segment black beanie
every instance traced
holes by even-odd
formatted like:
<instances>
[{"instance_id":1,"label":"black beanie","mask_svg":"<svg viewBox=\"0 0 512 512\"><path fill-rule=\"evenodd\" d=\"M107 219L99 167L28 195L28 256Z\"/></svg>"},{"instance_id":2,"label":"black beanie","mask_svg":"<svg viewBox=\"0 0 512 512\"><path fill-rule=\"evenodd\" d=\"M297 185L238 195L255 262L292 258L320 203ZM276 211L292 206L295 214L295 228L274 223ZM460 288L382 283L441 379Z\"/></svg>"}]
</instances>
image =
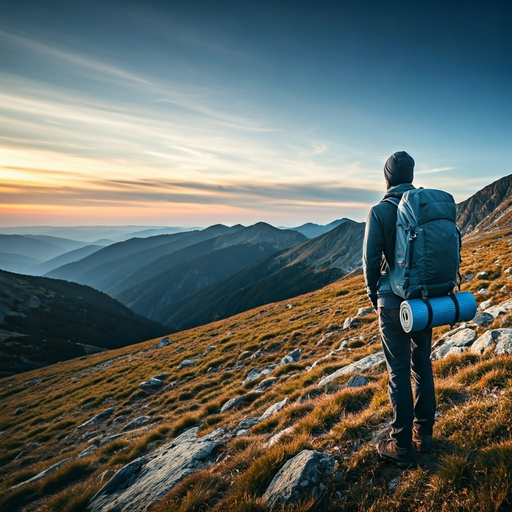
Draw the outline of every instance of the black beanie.
<instances>
[{"instance_id":1,"label":"black beanie","mask_svg":"<svg viewBox=\"0 0 512 512\"><path fill-rule=\"evenodd\" d=\"M386 162L384 168L384 174L389 185L394 186L404 183L412 183L414 175L414 167L415 163L412 157L406 151L399 151L390 156Z\"/></svg>"}]
</instances>

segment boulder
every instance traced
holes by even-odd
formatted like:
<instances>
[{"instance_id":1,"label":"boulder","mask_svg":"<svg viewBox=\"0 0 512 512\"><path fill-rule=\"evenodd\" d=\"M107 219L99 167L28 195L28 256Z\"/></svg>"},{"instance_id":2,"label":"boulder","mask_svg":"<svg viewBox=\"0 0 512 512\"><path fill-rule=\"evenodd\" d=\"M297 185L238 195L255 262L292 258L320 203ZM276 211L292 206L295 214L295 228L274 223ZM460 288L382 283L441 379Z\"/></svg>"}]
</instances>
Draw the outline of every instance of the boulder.
<instances>
[{"instance_id":1,"label":"boulder","mask_svg":"<svg viewBox=\"0 0 512 512\"><path fill-rule=\"evenodd\" d=\"M493 329L485 332L471 347L471 352L478 354L482 354L495 345L494 352L495 355L506 354L512 354L512 328L503 328L501 329Z\"/></svg>"},{"instance_id":2,"label":"boulder","mask_svg":"<svg viewBox=\"0 0 512 512\"><path fill-rule=\"evenodd\" d=\"M283 358L278 365L278 366L282 366L288 364L295 363L300 359L301 355L301 349L297 348L285 356Z\"/></svg>"},{"instance_id":3,"label":"boulder","mask_svg":"<svg viewBox=\"0 0 512 512\"><path fill-rule=\"evenodd\" d=\"M190 359L185 359L185 360L181 362L178 366L178 369L194 366L196 362Z\"/></svg>"},{"instance_id":4,"label":"boulder","mask_svg":"<svg viewBox=\"0 0 512 512\"><path fill-rule=\"evenodd\" d=\"M489 273L485 271L484 271L477 273L477 277L479 277L481 279L487 279L489 277Z\"/></svg>"},{"instance_id":5,"label":"boulder","mask_svg":"<svg viewBox=\"0 0 512 512\"><path fill-rule=\"evenodd\" d=\"M372 354L361 359L344 367L339 369L332 374L322 379L318 384L319 386L323 386L328 384L337 378L342 375L346 375L351 373L362 372L369 370L379 363L384 360L384 355L382 351Z\"/></svg>"},{"instance_id":6,"label":"boulder","mask_svg":"<svg viewBox=\"0 0 512 512\"><path fill-rule=\"evenodd\" d=\"M284 505L295 504L300 501L306 502L312 499L317 500L326 489L325 483L334 472L335 464L335 460L332 456L326 455L316 451L308 450L304 450L290 460L286 462L273 479L262 498L263 503L270 509L276 509Z\"/></svg>"},{"instance_id":7,"label":"boulder","mask_svg":"<svg viewBox=\"0 0 512 512\"><path fill-rule=\"evenodd\" d=\"M162 380L155 377L151 377L148 381L143 382L139 384L139 388L140 388L147 391L152 391L157 390L165 386L165 382Z\"/></svg>"},{"instance_id":8,"label":"boulder","mask_svg":"<svg viewBox=\"0 0 512 512\"><path fill-rule=\"evenodd\" d=\"M25 485L31 483L35 482L45 477L54 472L61 466L67 462L71 460L71 458L65 458L43 471L31 478L10 488L15 489Z\"/></svg>"},{"instance_id":9,"label":"boulder","mask_svg":"<svg viewBox=\"0 0 512 512\"><path fill-rule=\"evenodd\" d=\"M235 396L224 403L220 410L221 414L230 410L243 400L243 396Z\"/></svg>"},{"instance_id":10,"label":"boulder","mask_svg":"<svg viewBox=\"0 0 512 512\"><path fill-rule=\"evenodd\" d=\"M484 312L480 312L474 317L473 322L476 324L481 327L484 327L494 322L494 316L488 313Z\"/></svg>"},{"instance_id":11,"label":"boulder","mask_svg":"<svg viewBox=\"0 0 512 512\"><path fill-rule=\"evenodd\" d=\"M502 303L491 307L485 310L484 312L493 315L494 318L497 318L512 311L512 300L508 300L508 301Z\"/></svg>"},{"instance_id":12,"label":"boulder","mask_svg":"<svg viewBox=\"0 0 512 512\"><path fill-rule=\"evenodd\" d=\"M362 387L369 383L369 381L365 376L361 375L354 375L346 382L346 387L356 388L358 387Z\"/></svg>"},{"instance_id":13,"label":"boulder","mask_svg":"<svg viewBox=\"0 0 512 512\"><path fill-rule=\"evenodd\" d=\"M271 416L279 411L283 408L284 408L287 402L288 398L286 396L283 400L274 404L268 408L266 410L261 417L260 420L263 420Z\"/></svg>"},{"instance_id":14,"label":"boulder","mask_svg":"<svg viewBox=\"0 0 512 512\"><path fill-rule=\"evenodd\" d=\"M94 444L92 444L77 455L77 458L82 458L87 456L98 448L98 446Z\"/></svg>"},{"instance_id":15,"label":"boulder","mask_svg":"<svg viewBox=\"0 0 512 512\"><path fill-rule=\"evenodd\" d=\"M86 510L90 512L133 512L145 511L155 502L161 499L167 494L184 478L198 470L211 466L213 462L211 456L216 447L223 443L224 431L217 430L200 438L196 438L198 428L193 428L169 443L150 454L136 459L118 471L98 492L91 500Z\"/></svg>"},{"instance_id":16,"label":"boulder","mask_svg":"<svg viewBox=\"0 0 512 512\"><path fill-rule=\"evenodd\" d=\"M486 288L481 287L477 292L477 294L483 295L485 296L489 295L490 291Z\"/></svg>"},{"instance_id":17,"label":"boulder","mask_svg":"<svg viewBox=\"0 0 512 512\"><path fill-rule=\"evenodd\" d=\"M349 317L345 319L343 326L343 330L348 330L353 329L359 326L361 321L357 319L352 317Z\"/></svg>"},{"instance_id":18,"label":"boulder","mask_svg":"<svg viewBox=\"0 0 512 512\"><path fill-rule=\"evenodd\" d=\"M159 349L168 346L172 343L168 337L163 337L156 347L154 348Z\"/></svg>"},{"instance_id":19,"label":"boulder","mask_svg":"<svg viewBox=\"0 0 512 512\"><path fill-rule=\"evenodd\" d=\"M261 417L250 417L252 418L247 418L243 420L239 423L239 428L240 428L247 431L249 429L261 421Z\"/></svg>"},{"instance_id":20,"label":"boulder","mask_svg":"<svg viewBox=\"0 0 512 512\"><path fill-rule=\"evenodd\" d=\"M77 429L92 425L95 425L104 421L108 419L115 412L115 408L109 408L96 415L87 421L78 426Z\"/></svg>"},{"instance_id":21,"label":"boulder","mask_svg":"<svg viewBox=\"0 0 512 512\"><path fill-rule=\"evenodd\" d=\"M373 308L368 308L360 307L357 312L356 317L362 317L367 316L373 313Z\"/></svg>"},{"instance_id":22,"label":"boulder","mask_svg":"<svg viewBox=\"0 0 512 512\"><path fill-rule=\"evenodd\" d=\"M470 328L462 328L448 333L442 337L436 345L437 348L432 352L432 359L441 359L448 356L448 355L459 354L472 344L477 337L476 331Z\"/></svg>"},{"instance_id":23,"label":"boulder","mask_svg":"<svg viewBox=\"0 0 512 512\"><path fill-rule=\"evenodd\" d=\"M270 377L266 379L265 379L259 383L258 387L254 389L254 391L261 392L265 391L274 385L275 383L278 379L277 377Z\"/></svg>"},{"instance_id":24,"label":"boulder","mask_svg":"<svg viewBox=\"0 0 512 512\"><path fill-rule=\"evenodd\" d=\"M482 311L485 310L494 304L493 300L491 299L489 299L479 304L478 309L478 311Z\"/></svg>"},{"instance_id":25,"label":"boulder","mask_svg":"<svg viewBox=\"0 0 512 512\"><path fill-rule=\"evenodd\" d=\"M139 416L130 422L121 429L121 432L124 432L135 429L148 422L152 418L149 416Z\"/></svg>"}]
</instances>

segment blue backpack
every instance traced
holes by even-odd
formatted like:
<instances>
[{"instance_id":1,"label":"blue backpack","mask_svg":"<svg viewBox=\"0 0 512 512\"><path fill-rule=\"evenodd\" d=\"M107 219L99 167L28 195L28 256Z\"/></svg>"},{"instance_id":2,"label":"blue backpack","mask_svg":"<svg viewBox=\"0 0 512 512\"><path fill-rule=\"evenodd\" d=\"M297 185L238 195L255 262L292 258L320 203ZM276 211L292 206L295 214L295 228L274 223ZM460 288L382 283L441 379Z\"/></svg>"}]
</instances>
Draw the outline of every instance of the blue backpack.
<instances>
[{"instance_id":1,"label":"blue backpack","mask_svg":"<svg viewBox=\"0 0 512 512\"><path fill-rule=\"evenodd\" d=\"M401 199L390 197L383 200L397 206L396 239L394 261L390 268L390 282L394 293L407 300L419 298L430 298L451 295L458 282L459 273L461 240L456 224L456 206L452 195L444 191L420 188L406 191Z\"/></svg>"}]
</instances>

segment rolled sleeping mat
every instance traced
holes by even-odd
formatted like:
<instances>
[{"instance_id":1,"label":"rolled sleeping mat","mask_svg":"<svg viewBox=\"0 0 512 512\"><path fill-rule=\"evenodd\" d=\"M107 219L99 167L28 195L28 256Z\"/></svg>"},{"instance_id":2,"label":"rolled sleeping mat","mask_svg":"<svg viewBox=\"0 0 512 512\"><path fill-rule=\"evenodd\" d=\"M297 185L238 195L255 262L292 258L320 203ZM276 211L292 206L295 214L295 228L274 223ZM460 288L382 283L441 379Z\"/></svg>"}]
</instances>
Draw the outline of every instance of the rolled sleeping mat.
<instances>
[{"instance_id":1,"label":"rolled sleeping mat","mask_svg":"<svg viewBox=\"0 0 512 512\"><path fill-rule=\"evenodd\" d=\"M429 299L415 299L402 302L400 309L400 319L402 327L406 333L419 331L444 325L452 325L459 322L472 320L476 314L477 308L476 300L471 292L462 292L455 294Z\"/></svg>"}]
</instances>

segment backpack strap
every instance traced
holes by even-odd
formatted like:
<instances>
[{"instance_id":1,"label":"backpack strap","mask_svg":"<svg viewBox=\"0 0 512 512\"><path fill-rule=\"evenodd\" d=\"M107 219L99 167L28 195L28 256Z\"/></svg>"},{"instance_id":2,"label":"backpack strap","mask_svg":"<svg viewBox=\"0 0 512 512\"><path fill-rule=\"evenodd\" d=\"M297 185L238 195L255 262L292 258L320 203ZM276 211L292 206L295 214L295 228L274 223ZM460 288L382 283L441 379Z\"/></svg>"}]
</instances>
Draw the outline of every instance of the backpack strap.
<instances>
[{"instance_id":1,"label":"backpack strap","mask_svg":"<svg viewBox=\"0 0 512 512\"><path fill-rule=\"evenodd\" d=\"M392 204L398 207L399 203L400 203L400 199L396 197L386 197L388 198L384 198L381 202L387 202Z\"/></svg>"}]
</instances>

